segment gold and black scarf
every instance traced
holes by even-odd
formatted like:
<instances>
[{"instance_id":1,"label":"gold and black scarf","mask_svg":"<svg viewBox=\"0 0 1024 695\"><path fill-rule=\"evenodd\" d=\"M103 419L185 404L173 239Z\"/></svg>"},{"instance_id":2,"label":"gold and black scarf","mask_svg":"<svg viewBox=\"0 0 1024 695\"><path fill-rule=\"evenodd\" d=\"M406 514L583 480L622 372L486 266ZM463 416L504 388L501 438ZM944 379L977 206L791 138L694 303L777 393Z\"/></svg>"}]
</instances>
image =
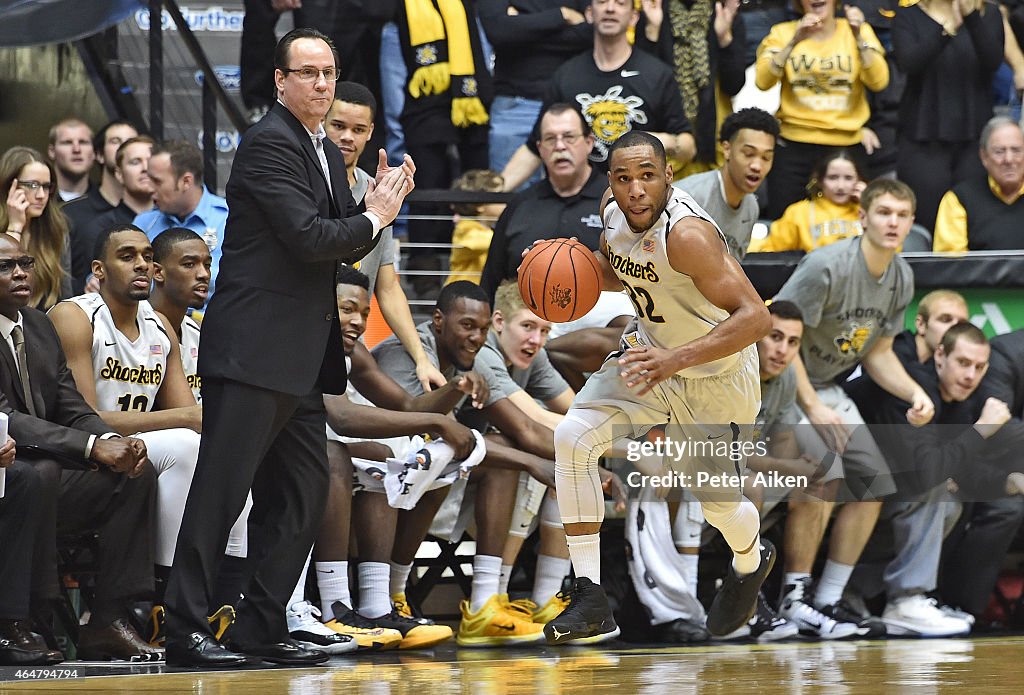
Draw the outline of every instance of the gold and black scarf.
<instances>
[{"instance_id":1,"label":"gold and black scarf","mask_svg":"<svg viewBox=\"0 0 1024 695\"><path fill-rule=\"evenodd\" d=\"M450 90L452 98L451 120L454 125L461 128L486 124L489 120L485 106L479 97L479 85L474 57L470 26L462 0L436 0L436 4L431 0L404 0L409 30L410 43L416 65L408 81L408 93L413 98L442 93Z\"/></svg>"},{"instance_id":2,"label":"gold and black scarf","mask_svg":"<svg viewBox=\"0 0 1024 695\"><path fill-rule=\"evenodd\" d=\"M694 0L689 7L680 0L670 0L668 4L670 24L673 37L673 71L683 99L685 113L691 123L695 123L699 106L699 93L711 83L708 43L708 31L714 16L714 8L711 0Z\"/></svg>"}]
</instances>

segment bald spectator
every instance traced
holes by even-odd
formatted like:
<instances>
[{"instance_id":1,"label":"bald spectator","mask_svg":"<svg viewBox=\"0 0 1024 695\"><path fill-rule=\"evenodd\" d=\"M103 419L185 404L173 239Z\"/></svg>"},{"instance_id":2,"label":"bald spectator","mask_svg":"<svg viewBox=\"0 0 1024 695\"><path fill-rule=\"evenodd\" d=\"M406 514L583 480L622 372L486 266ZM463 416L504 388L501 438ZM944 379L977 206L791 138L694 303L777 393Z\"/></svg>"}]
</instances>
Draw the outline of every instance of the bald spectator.
<instances>
[{"instance_id":1,"label":"bald spectator","mask_svg":"<svg viewBox=\"0 0 1024 695\"><path fill-rule=\"evenodd\" d=\"M1009 118L1000 116L990 120L982 131L980 141L980 159L987 173L985 178L975 177L955 185L942 199L939 206L934 233L934 251L958 251L1024 249L1024 198L1024 134L1018 124Z\"/></svg>"},{"instance_id":2,"label":"bald spectator","mask_svg":"<svg viewBox=\"0 0 1024 695\"><path fill-rule=\"evenodd\" d=\"M89 179L89 174L96 159L91 128L80 119L72 117L58 122L50 129L49 136L48 157L53 161L57 175L57 182L60 198L64 202L74 200L86 194L94 188Z\"/></svg>"}]
</instances>

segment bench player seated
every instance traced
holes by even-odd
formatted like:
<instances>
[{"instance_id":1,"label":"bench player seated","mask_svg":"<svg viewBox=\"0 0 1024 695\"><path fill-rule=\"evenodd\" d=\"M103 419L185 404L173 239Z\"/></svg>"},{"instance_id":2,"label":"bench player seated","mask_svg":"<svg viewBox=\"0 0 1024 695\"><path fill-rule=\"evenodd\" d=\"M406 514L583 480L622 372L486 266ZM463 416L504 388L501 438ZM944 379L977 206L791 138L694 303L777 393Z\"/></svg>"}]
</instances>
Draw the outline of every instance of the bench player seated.
<instances>
[{"instance_id":1,"label":"bench player seated","mask_svg":"<svg viewBox=\"0 0 1024 695\"><path fill-rule=\"evenodd\" d=\"M201 404L201 380L197 373L198 354L200 339L200 325L187 313L191 310L200 310L206 305L212 273L212 258L208 245L198 234L185 227L171 227L153 238L153 286L149 302L157 312L167 318L174 331L186 380L197 403ZM211 607L218 624L216 630L222 633L233 617L233 607L243 590L247 544L246 521L253 502L250 496L231 534L219 572ZM163 608L158 605L154 610L154 623L151 627L151 639L162 639Z\"/></svg>"},{"instance_id":2,"label":"bench player seated","mask_svg":"<svg viewBox=\"0 0 1024 695\"><path fill-rule=\"evenodd\" d=\"M390 561L399 511L390 506L382 483L364 471L384 473L389 456L404 456L410 445L409 435L427 434L439 440L429 445L435 450L446 445L455 459L464 459L474 451L476 439L470 431L445 415L465 394L486 393L482 380L471 372L415 399L380 370L360 339L365 330L369 310L368 277L347 265L339 270L337 295L344 349L349 363L349 393L325 398L328 422L328 454L331 476L329 502L313 554L323 613L304 600L305 571L289 604L289 628L293 638L309 643L311 634L322 630L314 616L328 616L327 626L338 633L352 637L361 648L426 648L452 637L452 629L412 617L401 610L404 598L393 605L390 594ZM361 561L359 567L360 602L354 606L348 582L349 526L355 529ZM360 465L359 484L354 486L353 458ZM382 441L364 441L371 437Z\"/></svg>"},{"instance_id":3,"label":"bench player seated","mask_svg":"<svg viewBox=\"0 0 1024 695\"><path fill-rule=\"evenodd\" d=\"M459 411L460 420L479 430L489 429L492 440L499 433L513 446L552 461L554 454L554 431L576 394L551 363L544 345L554 324L539 317L525 306L515 281L507 280L496 290L494 311L486 342L477 354L473 367L487 380L490 395L482 411L464 408ZM535 623L544 624L564 609L568 603L560 593L561 585L571 567L554 493L536 480L522 474L513 518L503 556L501 595L507 595L508 582L516 559L525 539L540 524L540 545L532 597L512 602L513 606L524 609ZM472 624L468 618L463 624Z\"/></svg>"},{"instance_id":4,"label":"bench player seated","mask_svg":"<svg viewBox=\"0 0 1024 695\"><path fill-rule=\"evenodd\" d=\"M529 449L523 450L489 438L487 444L487 458L470 475L471 489L476 489L474 513L477 527L477 551L473 561L473 585L470 599L462 604L463 618L457 639L461 646L497 646L536 642L542 639L541 627L519 609L510 606L499 591L503 554L511 520L520 470L525 470L535 477L551 483L550 461L543 461ZM448 380L474 368L474 361L486 342L491 317L490 304L484 292L474 283L458 281L445 287L440 294L432 318L416 327L424 350ZM411 517L409 526L402 524L392 557L393 561L406 578L416 551L437 511L445 501L446 490L429 491L420 500ZM374 348L373 354L381 368L410 393L423 393L416 378L411 357L393 337ZM541 440L543 431L540 425L524 423L528 420L517 408L517 427L536 428L536 439ZM404 586L393 586L391 590L404 592ZM459 499L450 503L454 507L462 505Z\"/></svg>"},{"instance_id":5,"label":"bench player seated","mask_svg":"<svg viewBox=\"0 0 1024 695\"><path fill-rule=\"evenodd\" d=\"M145 441L157 476L155 557L158 579L166 579L172 562L181 519L198 456L202 416L183 371L177 334L168 319L153 309L149 302L153 272L153 247L144 233L133 225L122 225L103 231L97 239L92 271L99 284L100 292L78 296L60 303L48 313L62 343L76 385L85 399L114 430L123 435L133 435ZM232 528L228 548L244 556L245 511ZM158 602L162 595L158 583Z\"/></svg>"}]
</instances>

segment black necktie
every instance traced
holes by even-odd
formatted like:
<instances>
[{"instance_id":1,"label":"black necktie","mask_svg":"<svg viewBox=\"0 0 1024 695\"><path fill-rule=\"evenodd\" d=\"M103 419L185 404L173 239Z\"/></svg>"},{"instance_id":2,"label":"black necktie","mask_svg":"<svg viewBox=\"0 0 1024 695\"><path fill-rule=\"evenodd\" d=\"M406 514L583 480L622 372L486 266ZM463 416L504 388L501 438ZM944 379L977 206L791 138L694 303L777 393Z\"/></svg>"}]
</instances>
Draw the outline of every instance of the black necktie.
<instances>
[{"instance_id":1,"label":"black necktie","mask_svg":"<svg viewBox=\"0 0 1024 695\"><path fill-rule=\"evenodd\" d=\"M33 395L30 384L24 338L23 329L16 325L13 329L11 335L15 350L19 373L29 414L33 416L37 416Z\"/></svg>"}]
</instances>

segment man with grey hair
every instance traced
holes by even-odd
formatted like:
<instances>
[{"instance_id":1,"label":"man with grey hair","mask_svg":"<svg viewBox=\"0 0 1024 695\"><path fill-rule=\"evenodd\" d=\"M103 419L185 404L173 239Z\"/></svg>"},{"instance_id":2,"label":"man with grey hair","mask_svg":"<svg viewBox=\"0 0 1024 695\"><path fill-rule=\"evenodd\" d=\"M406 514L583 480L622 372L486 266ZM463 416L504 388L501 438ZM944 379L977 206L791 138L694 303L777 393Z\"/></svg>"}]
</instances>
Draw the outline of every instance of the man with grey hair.
<instances>
[{"instance_id":1,"label":"man with grey hair","mask_svg":"<svg viewBox=\"0 0 1024 695\"><path fill-rule=\"evenodd\" d=\"M980 159L987 173L985 180L977 177L959 183L946 193L940 202L935 225L933 247L935 251L955 251L1024 249L1024 238L1019 231L1024 223L1024 135L1016 121L1000 115L990 120L982 131L980 139Z\"/></svg>"}]
</instances>

